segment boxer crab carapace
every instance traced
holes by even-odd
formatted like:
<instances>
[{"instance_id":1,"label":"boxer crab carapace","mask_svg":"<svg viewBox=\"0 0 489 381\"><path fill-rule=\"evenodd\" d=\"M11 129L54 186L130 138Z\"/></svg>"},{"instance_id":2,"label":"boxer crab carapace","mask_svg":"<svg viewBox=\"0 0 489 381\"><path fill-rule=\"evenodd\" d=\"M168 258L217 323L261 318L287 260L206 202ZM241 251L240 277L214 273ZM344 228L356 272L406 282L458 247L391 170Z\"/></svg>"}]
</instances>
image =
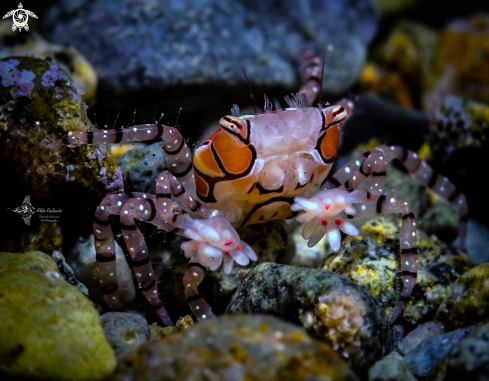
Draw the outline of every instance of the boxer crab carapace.
<instances>
[{"instance_id":1,"label":"boxer crab carapace","mask_svg":"<svg viewBox=\"0 0 489 381\"><path fill-rule=\"evenodd\" d=\"M335 160L342 126L354 106L345 99L334 105L311 107L323 81L320 60L311 51L302 51L305 84L297 95L285 98L290 108L272 110L270 102L265 98L265 112L241 116L235 106L232 115L221 118L218 130L196 150L193 160L184 138L176 128L160 124L150 124L118 129L73 133L47 146L52 149L64 145L123 143L161 138L168 169L158 176L155 195L140 193L121 193L106 196L96 210L93 224L100 283L105 300L113 310L123 310L118 291L114 239L109 220L109 215L120 215L121 231L131 256L133 268L143 293L165 324L172 323L159 297L155 278L144 237L135 223L135 219L146 221L166 231L186 236L191 240L181 244L185 254L190 260L183 279L187 301L198 320L214 317L210 307L197 291L207 269L216 270L223 264L224 272L229 274L235 262L244 266L258 258L252 248L240 239L235 227L294 217L304 225L302 234L312 248L325 234L334 252L338 251L341 243L340 230L349 235L357 236L359 232L349 219L384 213L400 213L402 217L400 235L402 292L389 319L391 324L399 316L415 285L417 273L417 242L415 217L409 205L399 196L383 196L387 166L394 158L401 162L412 177L460 208L460 242L463 247L466 231L468 210L466 198L448 179L436 173L413 152L399 146L380 146L352 160L332 176L327 177ZM371 177L370 190L356 189L367 177ZM184 211L172 201L172 197L185 206Z\"/></svg>"}]
</instances>

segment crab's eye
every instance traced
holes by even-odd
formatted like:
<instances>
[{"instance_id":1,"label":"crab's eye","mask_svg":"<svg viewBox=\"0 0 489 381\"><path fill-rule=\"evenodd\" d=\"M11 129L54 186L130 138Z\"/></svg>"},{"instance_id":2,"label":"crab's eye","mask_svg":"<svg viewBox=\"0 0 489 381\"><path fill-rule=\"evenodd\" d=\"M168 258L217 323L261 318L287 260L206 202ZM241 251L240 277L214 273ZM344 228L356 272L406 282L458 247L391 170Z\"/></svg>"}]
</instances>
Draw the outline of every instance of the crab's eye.
<instances>
[{"instance_id":1,"label":"crab's eye","mask_svg":"<svg viewBox=\"0 0 489 381\"><path fill-rule=\"evenodd\" d=\"M338 123L346 119L347 118L347 114L346 110L342 106L336 105L332 107L332 113L333 119L335 123Z\"/></svg>"},{"instance_id":2,"label":"crab's eye","mask_svg":"<svg viewBox=\"0 0 489 381\"><path fill-rule=\"evenodd\" d=\"M219 122L220 127L223 129L233 133L238 133L241 129L241 124L239 119L234 117L228 116L224 116L226 117L221 118Z\"/></svg>"}]
</instances>

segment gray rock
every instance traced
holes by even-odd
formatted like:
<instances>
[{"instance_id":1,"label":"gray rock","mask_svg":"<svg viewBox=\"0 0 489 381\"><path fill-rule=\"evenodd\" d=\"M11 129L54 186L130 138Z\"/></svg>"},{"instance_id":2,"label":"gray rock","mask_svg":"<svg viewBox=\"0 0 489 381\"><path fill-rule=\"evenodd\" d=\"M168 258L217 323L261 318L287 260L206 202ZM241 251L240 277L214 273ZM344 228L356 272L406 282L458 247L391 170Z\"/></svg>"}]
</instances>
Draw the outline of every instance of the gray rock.
<instances>
[{"instance_id":1,"label":"gray rock","mask_svg":"<svg viewBox=\"0 0 489 381\"><path fill-rule=\"evenodd\" d=\"M472 327L464 328L434 337L425 340L404 356L403 360L409 370L415 375L421 377L426 377L438 361L449 352L452 347L469 332L475 328L473 325Z\"/></svg>"},{"instance_id":2,"label":"gray rock","mask_svg":"<svg viewBox=\"0 0 489 381\"><path fill-rule=\"evenodd\" d=\"M86 296L88 296L88 291L87 287L77 280L74 272L70 266L66 262L64 257L61 253L57 251L53 251L51 256L56 263L59 269L61 274L66 281L71 284L75 286Z\"/></svg>"},{"instance_id":3,"label":"gray rock","mask_svg":"<svg viewBox=\"0 0 489 381\"><path fill-rule=\"evenodd\" d=\"M344 277L326 270L300 268L272 263L264 263L251 270L240 284L225 313L261 313L270 314L303 326L312 334L318 338L333 345L333 347L353 364L360 366L369 366L381 357L386 343L388 329L386 316L379 304L366 290Z\"/></svg>"},{"instance_id":4,"label":"gray rock","mask_svg":"<svg viewBox=\"0 0 489 381\"><path fill-rule=\"evenodd\" d=\"M151 193L155 194L156 179L160 173L167 169L165 158L165 153L160 143L158 142L143 148L135 148L129 151L117 159L120 168L124 179L124 187L126 191Z\"/></svg>"},{"instance_id":5,"label":"gray rock","mask_svg":"<svg viewBox=\"0 0 489 381\"><path fill-rule=\"evenodd\" d=\"M320 52L325 45L334 47L327 55L323 87L326 93L340 94L352 85L360 71L366 56L366 47L376 31L377 20L372 1L342 0L303 1L298 4L292 0L282 0L271 3L257 0L223 2L215 0L181 1L177 3L167 0L153 0L142 3L125 0L115 3L111 1L65 0L53 6L44 21L54 42L75 46L89 58L99 74L102 88L118 95L131 93L134 98L144 96L148 99L148 90L156 96L165 97L166 107L179 106L185 102L172 91L161 93L161 89L176 88L181 95L184 88L191 89L193 100L200 93L199 101L189 106L201 109L216 103L216 99L229 100L229 91L241 91L247 87L240 66L245 68L253 85L297 89L299 85L297 52L300 47L308 46ZM211 83L226 86L222 94L207 85Z\"/></svg>"},{"instance_id":6,"label":"gray rock","mask_svg":"<svg viewBox=\"0 0 489 381\"><path fill-rule=\"evenodd\" d=\"M114 351L116 357L118 361L127 353L131 350L136 348L141 344L149 340L150 338L150 329L145 318L133 313L113 312L108 312L100 317L102 327L107 338Z\"/></svg>"},{"instance_id":7,"label":"gray rock","mask_svg":"<svg viewBox=\"0 0 489 381\"><path fill-rule=\"evenodd\" d=\"M452 350L438 363L428 378L429 381L443 381L456 380L485 381L489 380L489 323L477 328L470 333L462 340L454 346Z\"/></svg>"},{"instance_id":8,"label":"gray rock","mask_svg":"<svg viewBox=\"0 0 489 381\"><path fill-rule=\"evenodd\" d=\"M404 355L412 350L423 341L429 338L438 336L445 333L445 329L442 323L434 321L419 325L416 329L412 331L399 343L398 348L399 352Z\"/></svg>"},{"instance_id":9,"label":"gray rock","mask_svg":"<svg viewBox=\"0 0 489 381\"><path fill-rule=\"evenodd\" d=\"M368 381L415 381L417 380L402 361L396 358L386 358L379 361L373 365L370 369L368 373Z\"/></svg>"},{"instance_id":10,"label":"gray rock","mask_svg":"<svg viewBox=\"0 0 489 381\"><path fill-rule=\"evenodd\" d=\"M96 264L96 256L93 238L93 234L87 239L78 239L73 248L67 252L66 257L67 262L73 270L76 277L79 281L86 285L89 290L89 297L96 303L105 305L103 297L101 293ZM136 292L133 281L133 276L130 268L126 260L123 252L119 245L115 242L117 267L117 277L119 285L119 296L122 303L126 305L131 303L135 299Z\"/></svg>"},{"instance_id":11,"label":"gray rock","mask_svg":"<svg viewBox=\"0 0 489 381\"><path fill-rule=\"evenodd\" d=\"M227 380L231 381L250 380L266 380L357 381L357 377L347 364L334 351L330 346L310 338L303 329L269 316L224 316L202 322L192 326L180 333L145 343L136 350L125 356L112 376L110 380L166 381L179 380Z\"/></svg>"}]
</instances>

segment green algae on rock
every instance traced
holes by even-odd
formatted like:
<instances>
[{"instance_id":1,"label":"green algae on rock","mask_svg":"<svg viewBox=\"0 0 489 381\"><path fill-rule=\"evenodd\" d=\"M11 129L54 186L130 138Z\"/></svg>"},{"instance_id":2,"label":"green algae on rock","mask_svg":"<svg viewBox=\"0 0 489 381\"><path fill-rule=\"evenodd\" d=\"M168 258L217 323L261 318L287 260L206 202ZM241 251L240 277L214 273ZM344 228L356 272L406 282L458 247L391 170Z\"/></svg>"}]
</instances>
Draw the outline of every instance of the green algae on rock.
<instances>
[{"instance_id":1,"label":"green algae on rock","mask_svg":"<svg viewBox=\"0 0 489 381\"><path fill-rule=\"evenodd\" d=\"M251 313L261 313L270 314L303 326L314 336L330 344L354 365L368 366L381 358L387 339L387 317L378 302L362 287L343 276L332 272L318 269L299 268L271 263L265 263L257 266L243 279L226 310L228 314Z\"/></svg>"},{"instance_id":2,"label":"green algae on rock","mask_svg":"<svg viewBox=\"0 0 489 381\"><path fill-rule=\"evenodd\" d=\"M2 197L15 200L20 196L30 195L32 204L39 207L39 200L49 199L50 207L62 210L60 223L69 221L71 226L77 222L89 223L95 207L107 193L116 192L123 190L122 177L114 158L104 146L85 146L74 148L48 149L43 145L61 137L71 131L93 131L97 130L86 117L86 107L77 88L65 72L52 62L32 57L13 57L0 60L0 165L3 169L2 176L8 188L2 188ZM36 214L33 218L35 223L40 215Z\"/></svg>"},{"instance_id":3,"label":"green algae on rock","mask_svg":"<svg viewBox=\"0 0 489 381\"><path fill-rule=\"evenodd\" d=\"M343 242L340 251L332 254L321 263L320 268L336 272L367 288L382 306L387 314L390 314L402 289L402 281L399 275L400 269L400 256L399 241L400 219L393 219L378 217L366 223L361 229L361 238L355 237L347 237ZM467 255L459 250L445 244L433 236L429 237L422 231L418 229L418 271L416 284L413 290L412 296L400 316L399 323L406 325L417 324L434 319L436 311L447 294L450 287L462 273L468 270L471 265Z\"/></svg>"},{"instance_id":4,"label":"green algae on rock","mask_svg":"<svg viewBox=\"0 0 489 381\"><path fill-rule=\"evenodd\" d=\"M110 380L138 381L203 380L215 379L230 380L322 380L332 380L356 381L357 377L345 362L334 351L331 347L310 338L303 329L269 316L254 315L256 316L240 315L242 316L225 316L199 323L180 333L146 343L124 357Z\"/></svg>"},{"instance_id":5,"label":"green algae on rock","mask_svg":"<svg viewBox=\"0 0 489 381\"><path fill-rule=\"evenodd\" d=\"M67 283L59 274L56 263L48 256L40 252L32 252L23 254L0 253L0 370L12 378L44 379L55 380L92 380L101 379L111 373L115 366L115 356L102 330L97 312L90 301L75 287Z\"/></svg>"},{"instance_id":6,"label":"green algae on rock","mask_svg":"<svg viewBox=\"0 0 489 381\"><path fill-rule=\"evenodd\" d=\"M462 274L449 290L448 294L439 307L436 316L437 320L445 324L448 330L465 327L485 321L489 320L489 264L483 264L473 268Z\"/></svg>"},{"instance_id":7,"label":"green algae on rock","mask_svg":"<svg viewBox=\"0 0 489 381\"><path fill-rule=\"evenodd\" d=\"M368 373L368 381L417 381L416 377L409 371L404 363L400 359L391 357L386 357L373 365L370 369Z\"/></svg>"}]
</instances>

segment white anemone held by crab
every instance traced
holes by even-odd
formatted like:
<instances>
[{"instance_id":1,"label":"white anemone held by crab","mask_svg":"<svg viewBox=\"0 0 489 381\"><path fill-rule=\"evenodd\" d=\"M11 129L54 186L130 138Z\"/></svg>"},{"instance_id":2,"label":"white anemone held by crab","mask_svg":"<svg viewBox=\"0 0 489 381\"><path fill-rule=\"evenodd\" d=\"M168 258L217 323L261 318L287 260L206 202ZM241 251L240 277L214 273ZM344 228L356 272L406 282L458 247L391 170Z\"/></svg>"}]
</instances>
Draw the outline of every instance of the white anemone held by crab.
<instances>
[{"instance_id":1,"label":"white anemone held by crab","mask_svg":"<svg viewBox=\"0 0 489 381\"><path fill-rule=\"evenodd\" d=\"M191 226L184 231L184 235L192 240L182 243L181 247L184 251L185 257L190 257L194 256L198 259L199 263L213 271L218 269L224 261L223 269L226 274L230 273L235 262L243 266L248 265L250 261L257 261L257 256L253 249L243 241L241 241L238 234L227 219L220 217L212 217L205 220L193 220Z\"/></svg>"},{"instance_id":2,"label":"white anemone held by crab","mask_svg":"<svg viewBox=\"0 0 489 381\"><path fill-rule=\"evenodd\" d=\"M313 247L326 235L328 241L332 249L336 252L340 249L341 241L340 229L347 235L356 236L360 233L352 223L347 220L347 215L355 216L356 212L352 205L356 196L355 192L350 193L345 190L332 189L321 191L309 199L301 197L294 198L295 203L291 205L291 211L305 211L296 218L298 222L305 223L302 233L303 238L308 241L308 246Z\"/></svg>"}]
</instances>

